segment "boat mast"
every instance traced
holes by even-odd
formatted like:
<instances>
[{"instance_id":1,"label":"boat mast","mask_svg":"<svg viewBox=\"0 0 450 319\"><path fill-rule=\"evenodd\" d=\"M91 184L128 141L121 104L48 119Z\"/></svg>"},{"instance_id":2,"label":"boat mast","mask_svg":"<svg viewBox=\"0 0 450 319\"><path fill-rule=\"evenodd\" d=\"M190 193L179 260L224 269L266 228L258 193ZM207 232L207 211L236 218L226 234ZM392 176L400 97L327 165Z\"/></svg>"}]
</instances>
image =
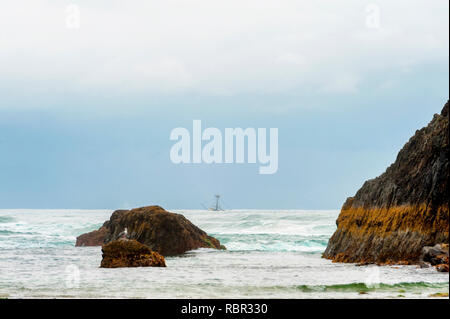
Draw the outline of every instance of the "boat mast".
<instances>
[{"instance_id":1,"label":"boat mast","mask_svg":"<svg viewBox=\"0 0 450 319\"><path fill-rule=\"evenodd\" d=\"M215 195L216 199L216 201L215 210L218 211L219 209L219 203L220 195Z\"/></svg>"}]
</instances>

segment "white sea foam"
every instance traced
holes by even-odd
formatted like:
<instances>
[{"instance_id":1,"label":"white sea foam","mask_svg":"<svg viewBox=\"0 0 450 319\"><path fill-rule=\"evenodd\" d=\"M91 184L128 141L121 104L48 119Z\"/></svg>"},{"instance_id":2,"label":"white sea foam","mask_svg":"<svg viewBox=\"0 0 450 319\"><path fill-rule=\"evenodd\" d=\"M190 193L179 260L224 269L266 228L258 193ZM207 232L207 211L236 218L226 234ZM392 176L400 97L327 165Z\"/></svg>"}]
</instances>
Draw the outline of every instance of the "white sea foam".
<instances>
[{"instance_id":1,"label":"white sea foam","mask_svg":"<svg viewBox=\"0 0 450 319\"><path fill-rule=\"evenodd\" d=\"M99 228L111 214L112 210L0 210L0 296L14 298L20 297L29 298L77 297L84 298L176 298L180 297L209 298L287 298L396 297L400 291L407 297L426 297L431 293L448 291L448 274L437 273L434 269L419 269L415 266L389 267L379 267L380 285L374 288L365 288L364 284L372 269L368 267L356 267L351 264L336 264L319 257L336 227L335 222L339 211L317 211L237 210L222 212L215 212L195 210L176 210L227 246L227 251L200 249L186 253L182 256L166 258L167 268L99 269L101 257L100 247L74 247L76 235ZM79 278L78 285L67 285L68 278L74 270ZM367 289L368 295L360 295L359 291Z\"/></svg>"}]
</instances>

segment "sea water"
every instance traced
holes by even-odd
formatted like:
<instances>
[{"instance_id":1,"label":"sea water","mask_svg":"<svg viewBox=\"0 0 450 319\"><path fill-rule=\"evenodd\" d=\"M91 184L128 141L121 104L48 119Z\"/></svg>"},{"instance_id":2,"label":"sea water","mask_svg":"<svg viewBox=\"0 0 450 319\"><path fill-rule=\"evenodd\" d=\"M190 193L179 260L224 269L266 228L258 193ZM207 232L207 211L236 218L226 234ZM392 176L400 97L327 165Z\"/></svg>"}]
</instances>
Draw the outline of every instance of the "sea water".
<instances>
[{"instance_id":1,"label":"sea water","mask_svg":"<svg viewBox=\"0 0 450 319\"><path fill-rule=\"evenodd\" d=\"M99 228L111 214L112 210L0 210L0 298L426 298L433 294L449 291L449 277L447 273L440 273L432 268L421 269L416 266L357 266L353 264L334 263L320 257L335 229L338 211L289 210L236 210L217 212L194 210L173 210L183 215L209 234L217 238L227 247L226 251L200 249L188 252L180 256L166 258L167 268L125 268L107 269L99 268L101 257L101 247L74 247L77 235Z\"/></svg>"}]
</instances>

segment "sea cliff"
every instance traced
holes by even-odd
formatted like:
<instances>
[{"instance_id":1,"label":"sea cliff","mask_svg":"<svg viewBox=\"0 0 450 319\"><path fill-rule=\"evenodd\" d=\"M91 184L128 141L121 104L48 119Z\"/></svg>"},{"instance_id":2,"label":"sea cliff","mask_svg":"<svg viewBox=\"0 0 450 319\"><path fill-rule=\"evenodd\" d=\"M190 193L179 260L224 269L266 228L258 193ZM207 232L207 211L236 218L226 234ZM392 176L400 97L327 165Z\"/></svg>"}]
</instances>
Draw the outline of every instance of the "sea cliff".
<instances>
[{"instance_id":1,"label":"sea cliff","mask_svg":"<svg viewBox=\"0 0 450 319\"><path fill-rule=\"evenodd\" d=\"M449 199L448 192L449 170L449 106L448 101L440 114L435 114L431 122L425 127L417 131L404 146L398 154L396 161L379 177L365 182L355 195L347 199L337 220L337 230L330 239L323 256L337 262L382 263L400 263L411 264L420 262L423 247L449 242Z\"/></svg>"}]
</instances>

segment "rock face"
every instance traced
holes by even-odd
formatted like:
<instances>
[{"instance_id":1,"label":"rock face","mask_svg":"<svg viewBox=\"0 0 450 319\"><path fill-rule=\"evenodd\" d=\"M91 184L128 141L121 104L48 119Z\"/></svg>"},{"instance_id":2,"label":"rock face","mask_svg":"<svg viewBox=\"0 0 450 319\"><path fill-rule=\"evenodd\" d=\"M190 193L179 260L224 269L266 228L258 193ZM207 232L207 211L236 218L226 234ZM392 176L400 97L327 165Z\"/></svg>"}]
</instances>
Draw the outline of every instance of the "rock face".
<instances>
[{"instance_id":1,"label":"rock face","mask_svg":"<svg viewBox=\"0 0 450 319\"><path fill-rule=\"evenodd\" d=\"M148 247L134 240L121 239L110 242L102 247L102 259L100 267L105 268L132 267L166 267L165 258L156 252L154 252Z\"/></svg>"},{"instance_id":2,"label":"rock face","mask_svg":"<svg viewBox=\"0 0 450 319\"><path fill-rule=\"evenodd\" d=\"M396 161L380 176L365 183L355 196L347 199L337 220L337 229L329 241L323 257L339 262L380 263L415 263L419 262L423 247L449 242L449 197L447 192L449 177L449 105L447 101L440 115L435 114L428 126L417 131L398 154Z\"/></svg>"},{"instance_id":3,"label":"rock face","mask_svg":"<svg viewBox=\"0 0 450 319\"><path fill-rule=\"evenodd\" d=\"M129 210L117 210L111 216L109 221L106 221L100 229L87 234L83 234L77 238L76 246L86 246L90 243L105 244L118 239L120 234L127 228L128 238L133 239L147 246L152 250L157 252L165 256L171 256L181 254L187 251L199 248L206 248L225 249L218 240L213 237L209 236L199 228L194 225L182 215L169 212L158 206L150 206ZM95 237L96 241L90 239Z\"/></svg>"}]
</instances>

